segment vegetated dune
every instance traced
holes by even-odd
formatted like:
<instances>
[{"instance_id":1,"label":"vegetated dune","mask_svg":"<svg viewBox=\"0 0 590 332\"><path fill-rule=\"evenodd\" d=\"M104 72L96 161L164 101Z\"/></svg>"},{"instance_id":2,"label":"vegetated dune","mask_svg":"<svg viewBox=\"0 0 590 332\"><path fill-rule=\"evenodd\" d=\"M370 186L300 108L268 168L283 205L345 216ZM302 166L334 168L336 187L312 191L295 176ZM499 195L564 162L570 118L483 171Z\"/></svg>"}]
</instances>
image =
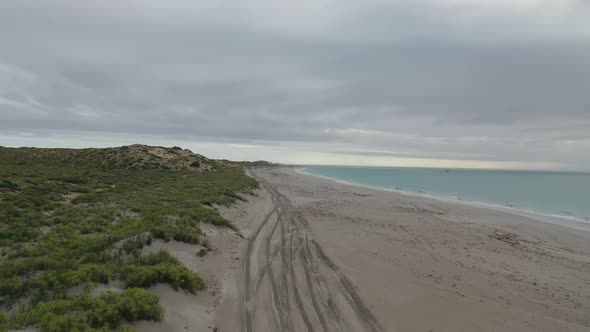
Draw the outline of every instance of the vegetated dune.
<instances>
[{"instance_id":1,"label":"vegetated dune","mask_svg":"<svg viewBox=\"0 0 590 332\"><path fill-rule=\"evenodd\" d=\"M0 330L37 327L45 331L84 330L88 328L105 329L130 329L133 322L140 320L157 321L174 319L164 297L161 303L157 290L167 284L174 293L182 292L189 299L207 286L193 263L214 250L205 229L219 229L235 234L235 226L217 212L217 206L227 206L242 198L239 193L248 193L257 187L257 182L246 176L242 168L229 167L182 149L134 145L127 147L100 149L68 149L0 148ZM182 243L185 252L180 256L178 248Z\"/></svg>"},{"instance_id":2,"label":"vegetated dune","mask_svg":"<svg viewBox=\"0 0 590 332\"><path fill-rule=\"evenodd\" d=\"M211 171L219 164L201 155L195 154L190 150L177 147L170 148L135 144L128 146L105 148L72 149L56 148L10 148L0 147L0 164L7 164L28 165L35 164L53 167L63 167L67 166L83 168L87 167L96 168L157 169Z\"/></svg>"}]
</instances>

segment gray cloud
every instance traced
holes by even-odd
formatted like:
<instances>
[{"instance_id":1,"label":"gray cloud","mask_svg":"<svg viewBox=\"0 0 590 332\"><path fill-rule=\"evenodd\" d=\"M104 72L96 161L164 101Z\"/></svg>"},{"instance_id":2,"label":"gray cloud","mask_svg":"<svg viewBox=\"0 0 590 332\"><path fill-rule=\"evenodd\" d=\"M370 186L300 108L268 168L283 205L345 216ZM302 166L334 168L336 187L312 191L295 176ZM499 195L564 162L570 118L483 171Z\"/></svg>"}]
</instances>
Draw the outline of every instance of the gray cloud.
<instances>
[{"instance_id":1,"label":"gray cloud","mask_svg":"<svg viewBox=\"0 0 590 332\"><path fill-rule=\"evenodd\" d=\"M0 2L0 129L6 136L26 132L42 141L47 135L129 135L174 136L189 141L207 141L280 147L286 150L374 156L552 163L561 163L563 168L590 169L590 144L590 7L587 2L562 0L512 1L427 0L413 1L250 1L237 4L230 1L104 1L100 2L9 0ZM269 160L276 150L268 150Z\"/></svg>"}]
</instances>

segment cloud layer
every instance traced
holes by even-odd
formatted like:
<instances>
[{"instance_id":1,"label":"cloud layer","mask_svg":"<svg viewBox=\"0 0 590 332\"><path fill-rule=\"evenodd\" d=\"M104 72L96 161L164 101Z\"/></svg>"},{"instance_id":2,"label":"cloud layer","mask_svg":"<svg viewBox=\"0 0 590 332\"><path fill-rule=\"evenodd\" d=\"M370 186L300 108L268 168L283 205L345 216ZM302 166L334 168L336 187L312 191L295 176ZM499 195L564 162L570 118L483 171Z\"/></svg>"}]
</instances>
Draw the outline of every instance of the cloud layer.
<instances>
[{"instance_id":1,"label":"cloud layer","mask_svg":"<svg viewBox=\"0 0 590 332\"><path fill-rule=\"evenodd\" d=\"M41 145L52 139L70 145L88 144L96 146L148 136L150 141L175 140L195 145L207 142L218 146L215 157L240 158L255 150L252 156L286 162L397 164L410 160L437 164L434 160L454 160L458 166L484 161L490 166L546 168L590 169L590 121L590 3L582 1L523 0L313 1L154 1L56 1L6 0L0 2L0 115L1 144L13 144L18 141Z\"/></svg>"}]
</instances>

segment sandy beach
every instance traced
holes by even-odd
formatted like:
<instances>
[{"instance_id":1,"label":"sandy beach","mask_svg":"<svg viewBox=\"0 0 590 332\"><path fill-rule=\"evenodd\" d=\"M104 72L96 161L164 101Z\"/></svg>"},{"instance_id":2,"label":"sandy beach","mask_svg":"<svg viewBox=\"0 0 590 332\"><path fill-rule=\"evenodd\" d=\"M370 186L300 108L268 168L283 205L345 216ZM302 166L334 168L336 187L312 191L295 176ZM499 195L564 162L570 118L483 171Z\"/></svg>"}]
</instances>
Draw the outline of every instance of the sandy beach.
<instances>
[{"instance_id":1,"label":"sandy beach","mask_svg":"<svg viewBox=\"0 0 590 332\"><path fill-rule=\"evenodd\" d=\"M252 239L258 233L251 249L244 240L240 248L243 274L237 270L227 279L220 307L215 318L219 331L251 330L262 331L292 330L301 331L311 328L315 331L349 330L418 331L590 331L590 232L542 222L526 217L495 210L437 201L432 199L358 187L297 173L292 169L256 169L253 174L266 183L259 198L233 210L242 216L231 216L237 221L255 222L249 225L242 224L244 235ZM268 188L276 191L289 202L291 211L283 219L300 218L299 232L294 234L302 254L286 257L293 259L295 282L293 286L287 264L281 262L281 232L290 227L290 221L277 223L272 214L263 226L264 218L278 206ZM247 292L245 278L248 273L260 285L247 296L239 293ZM271 266L273 278L256 277L264 267ZM248 320L241 307L248 306L252 327L243 326ZM302 308L297 309L296 288L302 302ZM306 265L312 278L306 280ZM344 285L353 287L350 294ZM270 262L265 258L270 249Z\"/></svg>"},{"instance_id":2,"label":"sandy beach","mask_svg":"<svg viewBox=\"0 0 590 332\"><path fill-rule=\"evenodd\" d=\"M590 331L590 232L582 225L575 229L501 211L349 185L298 173L292 168L253 169L250 174L261 182L261 189L253 196L231 208L217 208L238 226L240 233L212 228L209 235L216 250L203 258L184 257L183 248L167 248L188 266L203 275L210 286L208 290L196 296L186 296L161 287L154 289L161 297L168 316L162 323L138 323L139 330L203 331L350 331Z\"/></svg>"}]
</instances>

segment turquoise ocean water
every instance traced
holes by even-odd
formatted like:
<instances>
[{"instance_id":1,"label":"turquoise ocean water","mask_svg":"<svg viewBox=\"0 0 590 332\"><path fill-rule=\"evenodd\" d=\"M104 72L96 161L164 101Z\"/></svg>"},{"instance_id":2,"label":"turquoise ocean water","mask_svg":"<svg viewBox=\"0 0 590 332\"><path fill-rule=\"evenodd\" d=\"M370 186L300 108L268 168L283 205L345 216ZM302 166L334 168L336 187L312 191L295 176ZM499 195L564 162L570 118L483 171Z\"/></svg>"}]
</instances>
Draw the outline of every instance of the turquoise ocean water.
<instances>
[{"instance_id":1,"label":"turquoise ocean water","mask_svg":"<svg viewBox=\"0 0 590 332\"><path fill-rule=\"evenodd\" d=\"M310 174L373 188L402 191L406 193L433 196L443 198L490 204L498 206L515 208L547 215L566 217L590 222L590 173L539 172L527 171L432 169L357 167L322 166L305 166L303 171Z\"/></svg>"}]
</instances>

